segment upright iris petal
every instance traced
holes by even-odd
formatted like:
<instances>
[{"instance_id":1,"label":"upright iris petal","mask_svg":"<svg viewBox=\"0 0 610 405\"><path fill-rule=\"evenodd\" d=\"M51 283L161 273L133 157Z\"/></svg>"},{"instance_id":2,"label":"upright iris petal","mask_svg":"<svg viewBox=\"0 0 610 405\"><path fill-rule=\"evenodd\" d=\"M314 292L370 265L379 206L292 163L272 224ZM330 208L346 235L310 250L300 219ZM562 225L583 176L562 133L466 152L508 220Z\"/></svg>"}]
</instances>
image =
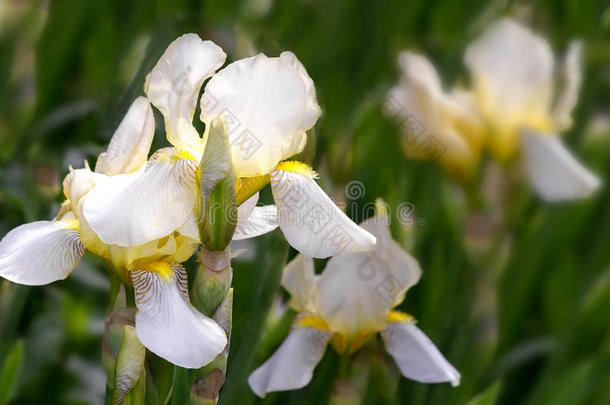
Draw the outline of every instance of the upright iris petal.
<instances>
[{"instance_id":1,"label":"upright iris petal","mask_svg":"<svg viewBox=\"0 0 610 405\"><path fill-rule=\"evenodd\" d=\"M268 57L263 54L239 60L227 66L212 77L206 86L201 101L201 120L207 124L220 115L224 115L228 126L234 164L237 176L246 177L268 174L280 161L288 158L302 151L306 142L306 131L313 127L320 114L320 109L317 103L313 83L300 63L292 53L284 52L278 57Z\"/></svg>"},{"instance_id":2,"label":"upright iris petal","mask_svg":"<svg viewBox=\"0 0 610 405\"><path fill-rule=\"evenodd\" d=\"M204 41L197 35L192 33L183 35L171 43L148 76L145 87L145 91L151 103L161 111L165 119L167 138L172 145L185 149L200 159L202 151L202 141L192 125L193 118L200 89L204 81L213 75L215 71L223 65L226 59L226 54L217 45L210 41Z\"/></svg>"},{"instance_id":3,"label":"upright iris petal","mask_svg":"<svg viewBox=\"0 0 610 405\"><path fill-rule=\"evenodd\" d=\"M549 111L553 93L553 79L554 59L548 42L533 33L511 19L503 19L491 26L466 49L464 60L472 75L475 94L480 107L495 130L490 140L492 150L500 159L505 160L514 154L519 142L518 133L519 128L525 126L541 129L550 129Z\"/></svg>"},{"instance_id":4,"label":"upright iris petal","mask_svg":"<svg viewBox=\"0 0 610 405\"><path fill-rule=\"evenodd\" d=\"M95 171L109 176L136 171L145 165L152 142L154 134L154 118L152 109L147 99L143 97L138 97L133 103L112 138L106 151L99 156L96 164Z\"/></svg>"}]
</instances>

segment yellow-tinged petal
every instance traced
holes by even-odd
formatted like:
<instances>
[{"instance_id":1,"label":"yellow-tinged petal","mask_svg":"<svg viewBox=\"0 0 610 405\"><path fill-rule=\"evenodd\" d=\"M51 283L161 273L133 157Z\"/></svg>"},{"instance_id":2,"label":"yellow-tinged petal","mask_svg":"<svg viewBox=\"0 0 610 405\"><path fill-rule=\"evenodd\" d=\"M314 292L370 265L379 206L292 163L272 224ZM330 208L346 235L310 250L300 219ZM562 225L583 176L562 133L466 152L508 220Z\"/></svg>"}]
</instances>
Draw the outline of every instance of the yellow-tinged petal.
<instances>
[{"instance_id":1,"label":"yellow-tinged petal","mask_svg":"<svg viewBox=\"0 0 610 405\"><path fill-rule=\"evenodd\" d=\"M270 177L267 173L266 175L257 176L253 177L241 177L236 180L236 203L239 205L246 201L258 192L270 182Z\"/></svg>"},{"instance_id":2,"label":"yellow-tinged petal","mask_svg":"<svg viewBox=\"0 0 610 405\"><path fill-rule=\"evenodd\" d=\"M512 19L504 18L486 29L479 38L469 45L465 53L465 63L471 73L476 100L491 128L490 149L497 159L505 161L513 157L520 143L519 129L525 126L541 130L552 130L551 105L553 90L554 59L549 43L544 39Z\"/></svg>"}]
</instances>

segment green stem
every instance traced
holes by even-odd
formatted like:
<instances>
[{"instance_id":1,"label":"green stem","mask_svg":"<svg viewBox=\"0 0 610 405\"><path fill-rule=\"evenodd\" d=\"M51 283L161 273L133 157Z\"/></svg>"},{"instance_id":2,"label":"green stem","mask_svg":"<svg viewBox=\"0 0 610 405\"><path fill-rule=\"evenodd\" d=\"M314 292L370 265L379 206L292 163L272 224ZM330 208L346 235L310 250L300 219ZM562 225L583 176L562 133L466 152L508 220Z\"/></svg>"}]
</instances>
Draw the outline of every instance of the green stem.
<instances>
[{"instance_id":1,"label":"green stem","mask_svg":"<svg viewBox=\"0 0 610 405\"><path fill-rule=\"evenodd\" d=\"M126 305L128 307L135 307L135 297L133 288L126 286L123 288L125 289Z\"/></svg>"},{"instance_id":2,"label":"green stem","mask_svg":"<svg viewBox=\"0 0 610 405\"><path fill-rule=\"evenodd\" d=\"M339 362L339 378L345 380L349 379L350 365L350 355L346 352L341 355Z\"/></svg>"},{"instance_id":3,"label":"green stem","mask_svg":"<svg viewBox=\"0 0 610 405\"><path fill-rule=\"evenodd\" d=\"M280 232L274 232L271 237L266 249L260 249L260 253L264 258L261 267L265 272L261 275L261 279L253 306L250 318L244 327L241 336L247 336L240 344L230 362L236 367L228 367L227 381L223 390L220 403L224 404L245 403L244 393L250 392L247 383L247 378L253 367L253 363L256 355L256 347L261 337L266 318L280 283L283 267L285 263L288 245Z\"/></svg>"},{"instance_id":4,"label":"green stem","mask_svg":"<svg viewBox=\"0 0 610 405\"><path fill-rule=\"evenodd\" d=\"M117 300L120 292L120 288L122 283L119 277L115 273L111 268L108 273L110 276L111 285L110 290L110 297L108 311L109 315L117 306Z\"/></svg>"},{"instance_id":5,"label":"green stem","mask_svg":"<svg viewBox=\"0 0 610 405\"><path fill-rule=\"evenodd\" d=\"M214 319L224 330L227 336L228 343L224 351L218 355L216 359L204 367L193 372L193 377L189 382L190 399L192 404L205 405L217 404L220 390L225 382L230 339L231 340L233 291L230 287L232 280L232 272L229 248L227 247L222 251L209 250L203 243L198 258L199 263L193 284L192 297L193 303L198 310Z\"/></svg>"}]
</instances>

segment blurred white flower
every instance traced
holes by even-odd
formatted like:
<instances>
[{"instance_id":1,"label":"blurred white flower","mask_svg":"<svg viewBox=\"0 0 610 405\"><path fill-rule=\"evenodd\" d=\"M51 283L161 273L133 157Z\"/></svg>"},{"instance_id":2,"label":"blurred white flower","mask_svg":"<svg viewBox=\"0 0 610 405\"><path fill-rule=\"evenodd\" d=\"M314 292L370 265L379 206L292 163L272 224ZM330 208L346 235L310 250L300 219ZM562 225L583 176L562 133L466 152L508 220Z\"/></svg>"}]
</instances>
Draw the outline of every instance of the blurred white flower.
<instances>
[{"instance_id":1,"label":"blurred white flower","mask_svg":"<svg viewBox=\"0 0 610 405\"><path fill-rule=\"evenodd\" d=\"M314 368L322 358L328 342L340 353L351 353L357 350L369 339L380 333L387 350L391 354L405 377L424 383L450 382L454 385L459 384L460 375L416 325L411 315L391 310L402 301L407 290L418 282L421 272L418 263L391 238L387 216L379 215L361 223L362 227L377 237L377 246L369 253L344 253L330 259L324 271L317 277L314 272L312 259L300 254L284 269L282 284L291 294L290 306L301 314L287 338L270 358L250 375L248 382L255 393L262 397L269 392L302 388L311 380Z\"/></svg>"},{"instance_id":2,"label":"blurred white flower","mask_svg":"<svg viewBox=\"0 0 610 405\"><path fill-rule=\"evenodd\" d=\"M548 201L570 200L587 197L599 187L600 181L573 157L556 133L571 127L571 113L576 103L581 80L580 56L582 47L577 41L570 45L562 63L556 63L549 42L512 19L504 18L487 28L466 50L464 59L472 77L473 91L480 109L490 127L489 146L491 152L499 160L506 161L512 158L521 147L526 170L532 185L541 197Z\"/></svg>"},{"instance_id":3,"label":"blurred white flower","mask_svg":"<svg viewBox=\"0 0 610 405\"><path fill-rule=\"evenodd\" d=\"M472 94L462 89L454 89L448 92L443 90L440 78L435 68L425 56L409 52L401 52L398 59L401 72L400 83L391 89L386 98L386 112L401 121L402 129L402 142L407 156L417 158L438 159L451 175L459 179L466 179L473 176L478 163L483 144L484 128L482 117L475 104Z\"/></svg>"},{"instance_id":4,"label":"blurred white flower","mask_svg":"<svg viewBox=\"0 0 610 405\"><path fill-rule=\"evenodd\" d=\"M409 52L403 52L398 56L402 74L399 85L391 89L387 96L385 109L388 114L400 119L403 127L403 143L408 156L418 158L437 159L452 176L460 180L468 179L473 176L483 150L487 147L494 158L505 163L521 155L529 179L536 192L546 201L572 200L587 197L599 187L600 180L585 168L567 149L556 134L571 127L571 113L577 101L581 80L580 56L581 44L574 41L569 47L562 62L556 64L548 41L511 19L505 18L489 26L465 51L464 61L471 74L472 90L455 89L449 92L443 91L437 72L425 57Z\"/></svg>"}]
</instances>

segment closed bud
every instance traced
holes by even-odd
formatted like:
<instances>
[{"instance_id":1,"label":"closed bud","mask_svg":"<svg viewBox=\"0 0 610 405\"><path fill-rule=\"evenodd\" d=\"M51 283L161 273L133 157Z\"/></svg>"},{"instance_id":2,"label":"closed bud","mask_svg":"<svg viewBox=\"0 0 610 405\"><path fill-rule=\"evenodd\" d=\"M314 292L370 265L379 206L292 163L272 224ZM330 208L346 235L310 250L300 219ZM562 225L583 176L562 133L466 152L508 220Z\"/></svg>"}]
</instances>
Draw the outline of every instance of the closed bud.
<instances>
[{"instance_id":1,"label":"closed bud","mask_svg":"<svg viewBox=\"0 0 610 405\"><path fill-rule=\"evenodd\" d=\"M237 210L235 188L235 175L232 158L228 132L223 116L211 121L207 144L201 162L201 189L200 210L198 218L198 224L201 242L212 250L223 251L231 242L237 221Z\"/></svg>"},{"instance_id":2,"label":"closed bud","mask_svg":"<svg viewBox=\"0 0 610 405\"><path fill-rule=\"evenodd\" d=\"M195 306L203 313L209 316L212 316L227 294L232 281L232 271L228 249L224 251L216 251L210 250L203 244L198 257L200 263L195 276L192 298Z\"/></svg>"},{"instance_id":3,"label":"closed bud","mask_svg":"<svg viewBox=\"0 0 610 405\"><path fill-rule=\"evenodd\" d=\"M123 338L121 348L116 360L114 389L112 399L112 404L123 404L128 396L131 403L144 403L145 375L145 362L146 350L137 337L135 327L126 324L123 328Z\"/></svg>"}]
</instances>

